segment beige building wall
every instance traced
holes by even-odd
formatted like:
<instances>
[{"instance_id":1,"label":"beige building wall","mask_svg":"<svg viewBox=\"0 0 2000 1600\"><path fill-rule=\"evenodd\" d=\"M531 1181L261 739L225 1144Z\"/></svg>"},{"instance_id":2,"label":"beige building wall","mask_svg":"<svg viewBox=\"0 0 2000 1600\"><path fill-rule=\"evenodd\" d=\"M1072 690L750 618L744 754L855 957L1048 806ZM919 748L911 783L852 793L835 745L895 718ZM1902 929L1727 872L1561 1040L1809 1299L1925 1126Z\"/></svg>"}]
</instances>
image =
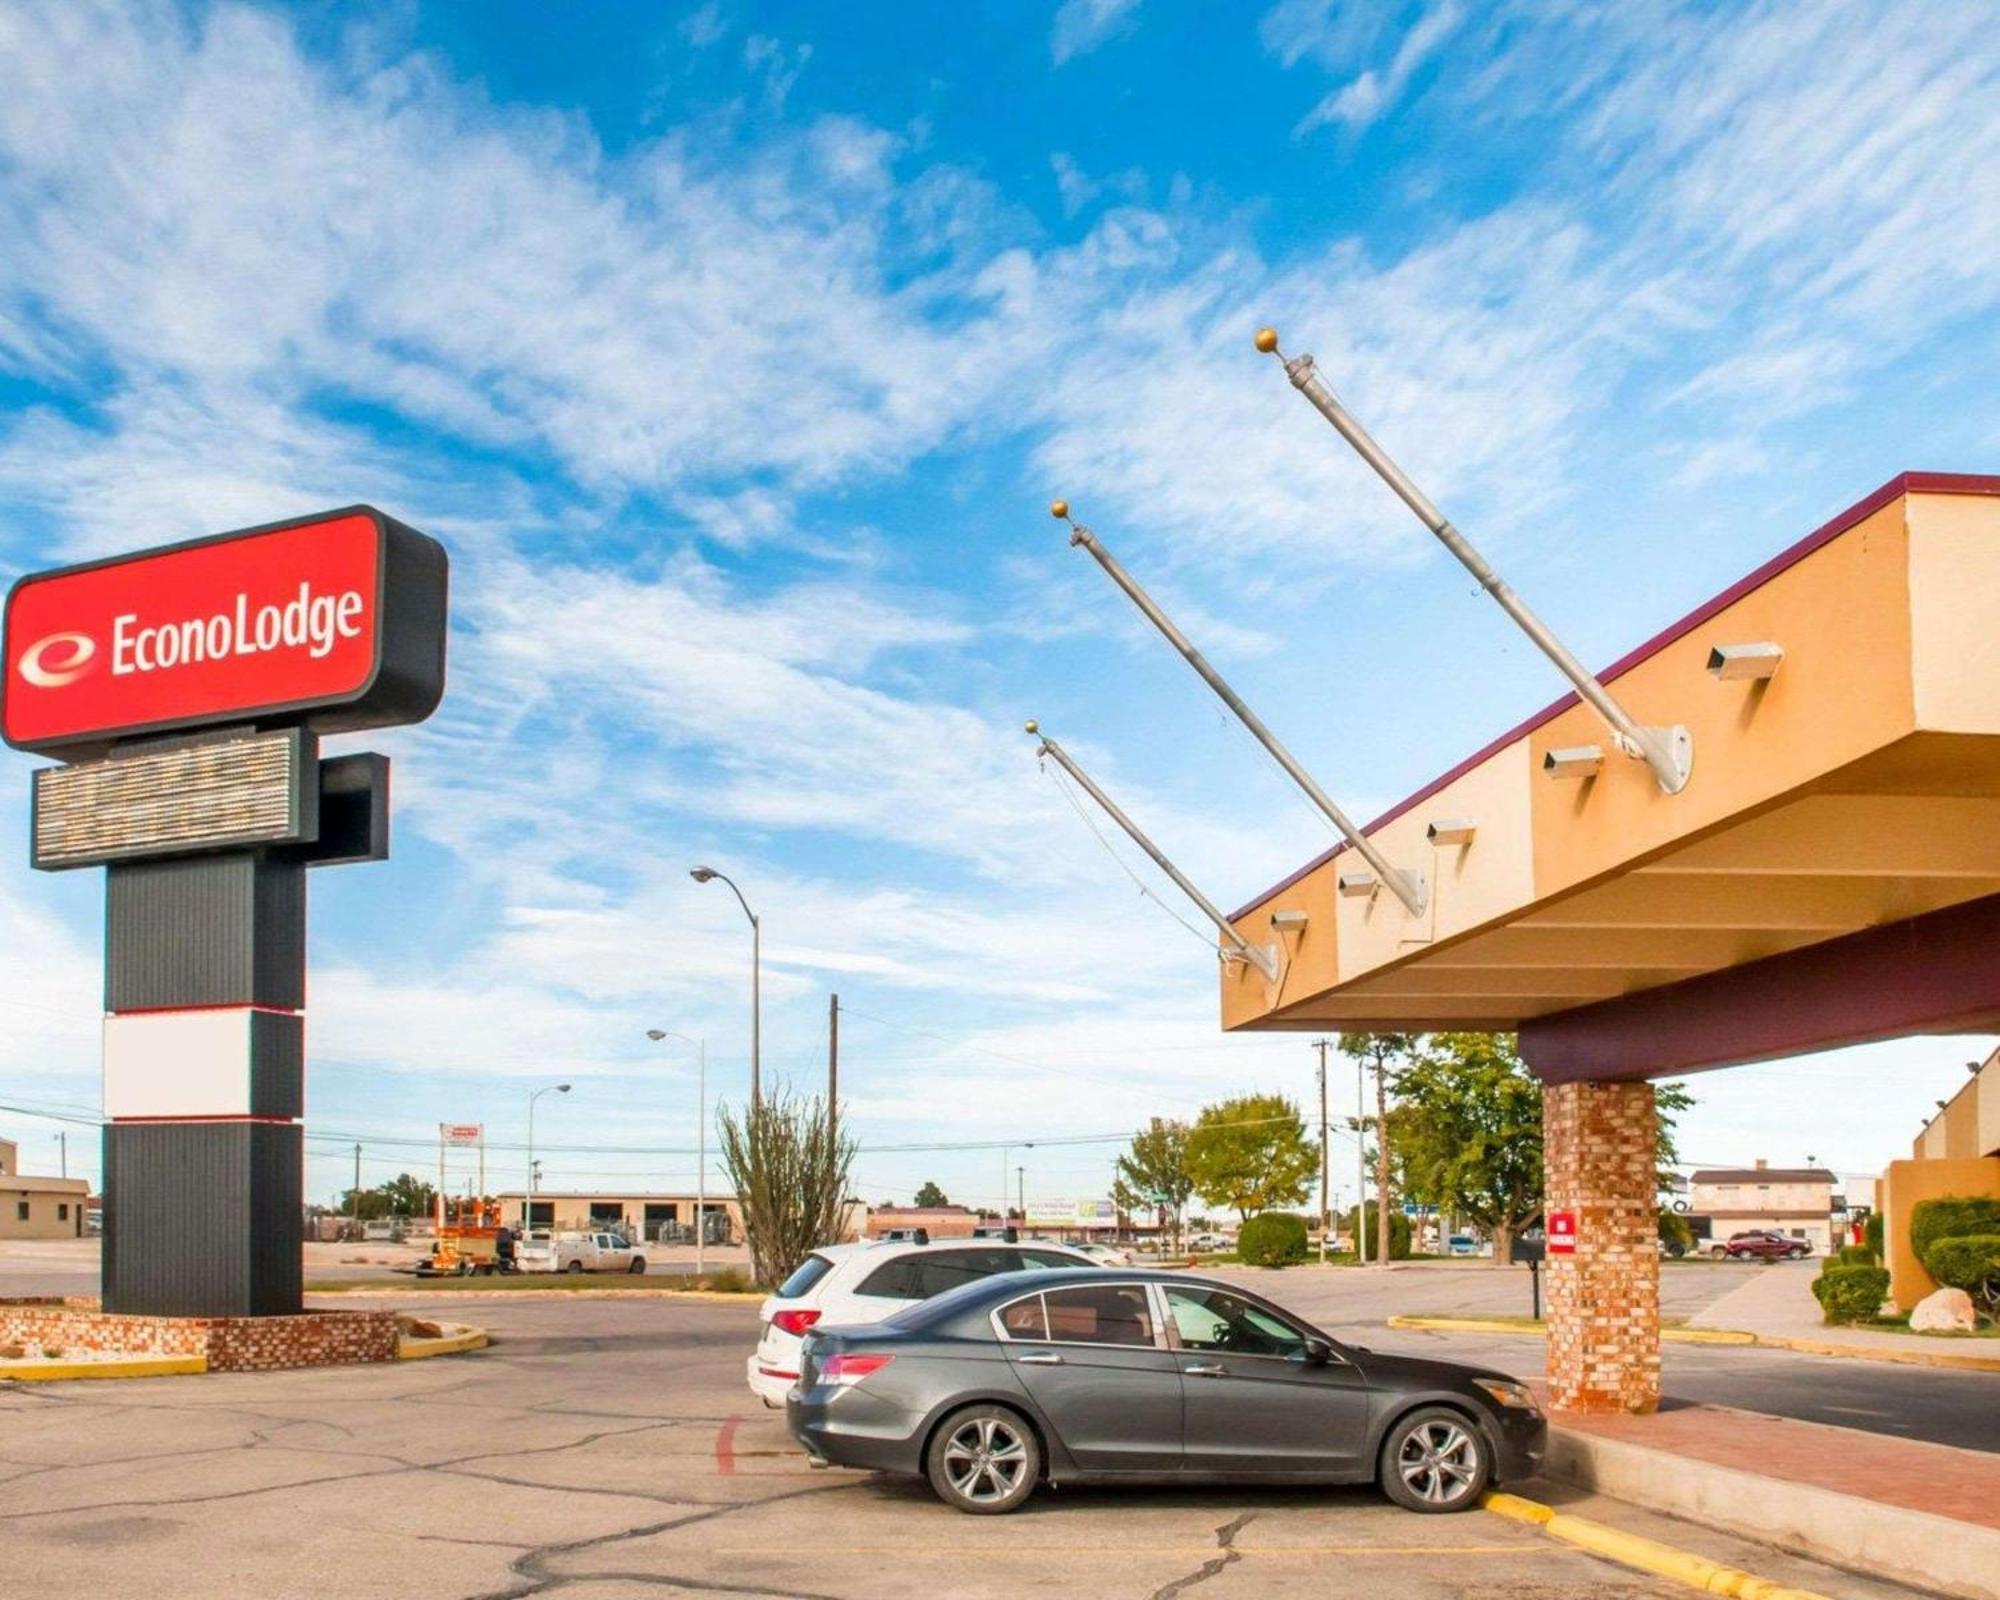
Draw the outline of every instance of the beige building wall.
<instances>
[{"instance_id":1,"label":"beige building wall","mask_svg":"<svg viewBox=\"0 0 2000 1600\"><path fill-rule=\"evenodd\" d=\"M1807 1181L1789 1177L1766 1177L1754 1168L1722 1178L1695 1181L1691 1190L1691 1212L1709 1218L1712 1241L1720 1243L1737 1232L1764 1229L1805 1239L1817 1254L1826 1254L1833 1246L1831 1201L1834 1187L1830 1175Z\"/></svg>"},{"instance_id":2,"label":"beige building wall","mask_svg":"<svg viewBox=\"0 0 2000 1600\"><path fill-rule=\"evenodd\" d=\"M10 1172L0 1179L0 1240L80 1238L85 1234L85 1214L90 1185L84 1180L17 1176Z\"/></svg>"},{"instance_id":3,"label":"beige building wall","mask_svg":"<svg viewBox=\"0 0 2000 1600\"><path fill-rule=\"evenodd\" d=\"M1925 1200L1948 1197L2000 1197L2000 1156L1980 1156L1960 1159L1924 1158L1892 1162L1880 1186L1883 1207L1886 1265L1891 1275L1890 1296L1899 1309L1908 1310L1938 1286L1917 1258L1908 1238L1914 1206Z\"/></svg>"}]
</instances>

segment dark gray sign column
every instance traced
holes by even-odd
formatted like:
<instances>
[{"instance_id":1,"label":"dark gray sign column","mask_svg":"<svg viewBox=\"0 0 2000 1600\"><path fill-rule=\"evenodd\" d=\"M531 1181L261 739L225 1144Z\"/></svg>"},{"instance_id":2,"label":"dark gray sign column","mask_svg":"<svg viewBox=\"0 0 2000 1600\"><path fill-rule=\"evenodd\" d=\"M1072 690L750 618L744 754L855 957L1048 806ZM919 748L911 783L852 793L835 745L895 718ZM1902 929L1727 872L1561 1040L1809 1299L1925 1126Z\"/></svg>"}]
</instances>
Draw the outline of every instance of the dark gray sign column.
<instances>
[{"instance_id":1,"label":"dark gray sign column","mask_svg":"<svg viewBox=\"0 0 2000 1600\"><path fill-rule=\"evenodd\" d=\"M303 1047L307 867L265 850L110 865L107 871L106 966L107 1053L103 1299L109 1311L169 1315L277 1315L301 1310ZM113 1068L123 1054L144 1058L153 1082L176 1050L200 1055L167 1100L123 1097Z\"/></svg>"}]
</instances>

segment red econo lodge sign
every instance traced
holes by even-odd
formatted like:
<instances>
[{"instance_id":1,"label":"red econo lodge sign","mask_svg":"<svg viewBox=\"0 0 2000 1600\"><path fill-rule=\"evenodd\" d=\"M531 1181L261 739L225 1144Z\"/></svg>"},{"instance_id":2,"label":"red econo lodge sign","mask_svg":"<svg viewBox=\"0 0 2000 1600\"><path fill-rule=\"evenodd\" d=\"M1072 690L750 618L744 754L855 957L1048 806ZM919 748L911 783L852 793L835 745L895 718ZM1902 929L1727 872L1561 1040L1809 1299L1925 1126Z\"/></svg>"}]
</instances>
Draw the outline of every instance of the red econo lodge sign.
<instances>
[{"instance_id":1,"label":"red econo lodge sign","mask_svg":"<svg viewBox=\"0 0 2000 1600\"><path fill-rule=\"evenodd\" d=\"M370 507L359 506L22 578L6 598L0 725L7 743L21 749L73 753L127 737L216 723L302 723L325 732L420 721L438 704L444 681L446 558L441 546Z\"/></svg>"}]
</instances>

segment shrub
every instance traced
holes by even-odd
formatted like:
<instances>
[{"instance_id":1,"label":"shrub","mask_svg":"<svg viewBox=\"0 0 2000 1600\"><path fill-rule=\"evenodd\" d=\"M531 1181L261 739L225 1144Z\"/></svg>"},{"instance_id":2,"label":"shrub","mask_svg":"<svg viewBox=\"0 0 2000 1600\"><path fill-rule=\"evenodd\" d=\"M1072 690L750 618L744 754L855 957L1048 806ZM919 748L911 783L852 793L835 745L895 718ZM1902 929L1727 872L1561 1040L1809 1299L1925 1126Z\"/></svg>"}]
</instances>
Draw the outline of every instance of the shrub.
<instances>
[{"instance_id":1,"label":"shrub","mask_svg":"<svg viewBox=\"0 0 2000 1600\"><path fill-rule=\"evenodd\" d=\"M1865 1245L1851 1245L1841 1245L1835 1256L1835 1263L1842 1265L1872 1266L1876 1264L1877 1258L1872 1250Z\"/></svg>"},{"instance_id":2,"label":"shrub","mask_svg":"<svg viewBox=\"0 0 2000 1600\"><path fill-rule=\"evenodd\" d=\"M1993 1306L2000 1303L2000 1233L1949 1237L1935 1240L1921 1258L1926 1269L1940 1285L1961 1289Z\"/></svg>"},{"instance_id":3,"label":"shrub","mask_svg":"<svg viewBox=\"0 0 2000 1600\"><path fill-rule=\"evenodd\" d=\"M1398 1210L1391 1210L1389 1232L1390 1256L1391 1260L1408 1260L1411 1253L1411 1229L1409 1219ZM1363 1261L1372 1261L1377 1257L1378 1219L1377 1208L1372 1203L1365 1208L1365 1241L1361 1256ZM1354 1228L1354 1209L1350 1208L1348 1219L1351 1232Z\"/></svg>"},{"instance_id":4,"label":"shrub","mask_svg":"<svg viewBox=\"0 0 2000 1600\"><path fill-rule=\"evenodd\" d=\"M1266 1212L1250 1218L1241 1227L1238 1239L1238 1255L1246 1265L1280 1267L1303 1261L1307 1257L1308 1231L1305 1219L1293 1214L1280 1212Z\"/></svg>"},{"instance_id":5,"label":"shrub","mask_svg":"<svg viewBox=\"0 0 2000 1600\"><path fill-rule=\"evenodd\" d=\"M2000 1234L2000 1198L1978 1197L1943 1197L1918 1203L1911 1212L1910 1235L1911 1248L1920 1261L1926 1261L1931 1246L1940 1239L1979 1235Z\"/></svg>"},{"instance_id":6,"label":"shrub","mask_svg":"<svg viewBox=\"0 0 2000 1600\"><path fill-rule=\"evenodd\" d=\"M743 1293L752 1291L756 1286L747 1273L737 1267L725 1267L711 1272L701 1283L702 1287L712 1292L725 1293Z\"/></svg>"},{"instance_id":7,"label":"shrub","mask_svg":"<svg viewBox=\"0 0 2000 1600\"><path fill-rule=\"evenodd\" d=\"M1864 1227L1864 1242L1878 1263L1884 1259L1886 1251L1884 1227L1884 1215L1879 1209L1869 1215Z\"/></svg>"},{"instance_id":8,"label":"shrub","mask_svg":"<svg viewBox=\"0 0 2000 1600\"><path fill-rule=\"evenodd\" d=\"M1881 1267L1859 1265L1827 1265L1813 1282L1812 1288L1823 1309L1823 1320L1828 1324L1848 1323L1869 1319L1878 1313L1889 1288L1889 1272Z\"/></svg>"}]
</instances>

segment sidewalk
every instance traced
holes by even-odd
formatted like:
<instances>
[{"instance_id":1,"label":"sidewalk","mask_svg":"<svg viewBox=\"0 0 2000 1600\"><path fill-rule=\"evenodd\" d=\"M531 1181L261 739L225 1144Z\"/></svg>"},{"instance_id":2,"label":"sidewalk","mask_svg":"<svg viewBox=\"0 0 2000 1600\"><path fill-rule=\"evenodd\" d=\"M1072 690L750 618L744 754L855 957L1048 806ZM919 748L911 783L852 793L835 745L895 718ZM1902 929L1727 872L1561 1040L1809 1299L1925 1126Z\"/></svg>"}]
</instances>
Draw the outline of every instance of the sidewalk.
<instances>
[{"instance_id":1,"label":"sidewalk","mask_svg":"<svg viewBox=\"0 0 2000 1600\"><path fill-rule=\"evenodd\" d=\"M1756 1335L1758 1343L1820 1354L1849 1355L1927 1365L2000 1371L2000 1340L1940 1337L1826 1325L1810 1288L1818 1266L1776 1265L1745 1269L1745 1281L1711 1303L1687 1322L1690 1329L1738 1330Z\"/></svg>"},{"instance_id":2,"label":"sidewalk","mask_svg":"<svg viewBox=\"0 0 2000 1600\"><path fill-rule=\"evenodd\" d=\"M1752 1412L1670 1401L1655 1416L1553 1416L1548 1474L1612 1496L1817 1557L1859 1571L1977 1600L2000 1598L2000 1494L1992 1455Z\"/></svg>"}]
</instances>

